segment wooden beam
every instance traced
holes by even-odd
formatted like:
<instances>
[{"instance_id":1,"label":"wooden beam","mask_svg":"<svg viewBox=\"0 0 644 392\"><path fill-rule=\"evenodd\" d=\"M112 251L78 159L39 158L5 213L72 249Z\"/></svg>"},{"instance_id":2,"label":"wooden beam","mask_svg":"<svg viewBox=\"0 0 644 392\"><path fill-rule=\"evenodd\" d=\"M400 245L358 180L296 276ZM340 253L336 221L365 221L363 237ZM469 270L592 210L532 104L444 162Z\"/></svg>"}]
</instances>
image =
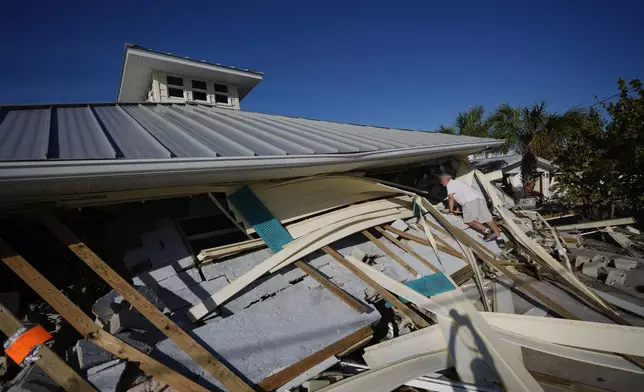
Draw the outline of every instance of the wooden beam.
<instances>
[{"instance_id":1,"label":"wooden beam","mask_svg":"<svg viewBox=\"0 0 644 392\"><path fill-rule=\"evenodd\" d=\"M297 260L295 265L310 276L327 289L342 301L355 310L361 313L365 313L369 308L349 294L333 283L323 275L319 271L302 260Z\"/></svg>"},{"instance_id":2,"label":"wooden beam","mask_svg":"<svg viewBox=\"0 0 644 392\"><path fill-rule=\"evenodd\" d=\"M364 273L349 262L339 253L329 246L325 246L321 248L324 252L332 257L339 263L350 271L362 280L384 298L390 302L394 307L410 319L415 324L420 328L425 328L430 324L407 305L400 301L396 296L385 289Z\"/></svg>"},{"instance_id":3,"label":"wooden beam","mask_svg":"<svg viewBox=\"0 0 644 392\"><path fill-rule=\"evenodd\" d=\"M434 272L439 272L439 270L431 263L420 255L415 250L393 236L381 227L378 226L374 228L379 232L386 238L399 247L404 250L408 253L413 256L425 265Z\"/></svg>"},{"instance_id":4,"label":"wooden beam","mask_svg":"<svg viewBox=\"0 0 644 392\"><path fill-rule=\"evenodd\" d=\"M356 343L363 342L373 335L373 330L369 325L343 338L306 358L262 380L259 385L263 390L270 391L275 390L290 381L297 376L317 365L331 356L338 356L342 353L346 353L349 348L356 346Z\"/></svg>"},{"instance_id":5,"label":"wooden beam","mask_svg":"<svg viewBox=\"0 0 644 392\"><path fill-rule=\"evenodd\" d=\"M417 271L412 267L404 260L390 249L367 230L363 230L362 233L367 238L387 255L403 267L413 276L417 278L421 276L418 271Z\"/></svg>"},{"instance_id":6,"label":"wooden beam","mask_svg":"<svg viewBox=\"0 0 644 392\"><path fill-rule=\"evenodd\" d=\"M44 343L40 348L38 354L38 359L35 363L60 386L67 392L87 392L96 391L96 389L84 379L80 376L64 361L47 346ZM24 326L10 311L0 304L0 329L6 336L10 336Z\"/></svg>"},{"instance_id":7,"label":"wooden beam","mask_svg":"<svg viewBox=\"0 0 644 392\"><path fill-rule=\"evenodd\" d=\"M119 275L88 247L68 228L55 218L46 214L41 216L41 220L51 232L94 271L129 303L198 364L230 390L235 391L253 391L250 386L218 360L214 356L146 299L140 292L135 289Z\"/></svg>"},{"instance_id":8,"label":"wooden beam","mask_svg":"<svg viewBox=\"0 0 644 392\"><path fill-rule=\"evenodd\" d=\"M213 193L208 192L207 195L210 199L218 208L227 219L241 231L251 240L254 238L249 234L246 231L229 213L226 208L223 207L219 202L212 194Z\"/></svg>"},{"instance_id":9,"label":"wooden beam","mask_svg":"<svg viewBox=\"0 0 644 392\"><path fill-rule=\"evenodd\" d=\"M456 283L456 285L460 286L473 277L473 273L474 273L472 268L469 264L464 266L460 269L450 275L451 279Z\"/></svg>"},{"instance_id":10,"label":"wooden beam","mask_svg":"<svg viewBox=\"0 0 644 392\"><path fill-rule=\"evenodd\" d=\"M93 343L118 357L134 364L147 374L169 385L174 389L182 391L207 392L205 388L145 354L132 346L99 328L94 322L24 259L0 239L0 256L3 262L26 283L75 329L84 336L90 339Z\"/></svg>"},{"instance_id":11,"label":"wooden beam","mask_svg":"<svg viewBox=\"0 0 644 392\"><path fill-rule=\"evenodd\" d=\"M426 239L397 229L389 225L382 226L387 230L399 235L404 238L418 243L424 245L431 247L431 243ZM438 245L438 249L443 252L459 258L465 261L466 259L464 255L453 248L446 243L440 237L435 237ZM429 224L430 222L426 222Z\"/></svg>"},{"instance_id":12,"label":"wooden beam","mask_svg":"<svg viewBox=\"0 0 644 392\"><path fill-rule=\"evenodd\" d=\"M582 223L575 224L555 226L554 228L560 231L565 231L586 229L595 228L603 228L609 226L627 225L632 224L636 224L637 222L632 216L627 218L622 218Z\"/></svg>"}]
</instances>

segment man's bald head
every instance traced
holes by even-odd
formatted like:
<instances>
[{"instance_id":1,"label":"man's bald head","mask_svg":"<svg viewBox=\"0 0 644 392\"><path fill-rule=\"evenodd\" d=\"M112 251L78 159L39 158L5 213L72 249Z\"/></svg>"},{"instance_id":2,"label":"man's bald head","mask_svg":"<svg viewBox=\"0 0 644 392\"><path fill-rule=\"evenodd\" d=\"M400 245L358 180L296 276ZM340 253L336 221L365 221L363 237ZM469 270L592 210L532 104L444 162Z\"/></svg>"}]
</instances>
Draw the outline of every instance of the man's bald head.
<instances>
[{"instance_id":1,"label":"man's bald head","mask_svg":"<svg viewBox=\"0 0 644 392\"><path fill-rule=\"evenodd\" d=\"M452 178L451 175L444 173L445 174L441 174L439 178L440 178L440 183L444 186L446 186Z\"/></svg>"}]
</instances>

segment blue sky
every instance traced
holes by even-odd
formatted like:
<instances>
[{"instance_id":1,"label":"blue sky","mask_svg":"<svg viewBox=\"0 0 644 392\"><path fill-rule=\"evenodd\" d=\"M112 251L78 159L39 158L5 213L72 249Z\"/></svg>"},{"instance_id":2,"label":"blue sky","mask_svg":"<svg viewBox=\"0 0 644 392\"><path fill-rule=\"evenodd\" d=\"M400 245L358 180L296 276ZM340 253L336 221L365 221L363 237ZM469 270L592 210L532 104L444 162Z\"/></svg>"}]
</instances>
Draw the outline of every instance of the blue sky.
<instances>
[{"instance_id":1,"label":"blue sky","mask_svg":"<svg viewBox=\"0 0 644 392\"><path fill-rule=\"evenodd\" d=\"M451 123L458 112L478 103L491 111L499 104L526 105L546 98L552 111L562 111L576 105L586 106L595 103L594 94L602 98L615 94L617 77L644 79L644 23L640 23L644 10L643 1L460 1L446 5L431 1L407 2L257 2L246 0L239 2L208 1L199 6L197 2L144 1L108 2L40 1L6 2L0 15L0 104L59 102L115 101L125 42L192 58L264 71L264 80L242 103L242 109L338 121L427 130Z\"/></svg>"}]
</instances>

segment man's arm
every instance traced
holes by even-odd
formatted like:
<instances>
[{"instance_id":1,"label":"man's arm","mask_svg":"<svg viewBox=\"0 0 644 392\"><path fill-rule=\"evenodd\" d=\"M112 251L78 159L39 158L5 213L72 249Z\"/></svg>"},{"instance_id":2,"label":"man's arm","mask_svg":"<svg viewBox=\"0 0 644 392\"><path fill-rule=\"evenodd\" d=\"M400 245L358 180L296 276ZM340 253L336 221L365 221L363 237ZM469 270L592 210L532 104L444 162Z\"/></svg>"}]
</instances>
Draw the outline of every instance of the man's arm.
<instances>
[{"instance_id":1,"label":"man's arm","mask_svg":"<svg viewBox=\"0 0 644 392\"><path fill-rule=\"evenodd\" d=\"M454 212L454 194L449 194L448 197L448 204L449 212L452 213Z\"/></svg>"}]
</instances>

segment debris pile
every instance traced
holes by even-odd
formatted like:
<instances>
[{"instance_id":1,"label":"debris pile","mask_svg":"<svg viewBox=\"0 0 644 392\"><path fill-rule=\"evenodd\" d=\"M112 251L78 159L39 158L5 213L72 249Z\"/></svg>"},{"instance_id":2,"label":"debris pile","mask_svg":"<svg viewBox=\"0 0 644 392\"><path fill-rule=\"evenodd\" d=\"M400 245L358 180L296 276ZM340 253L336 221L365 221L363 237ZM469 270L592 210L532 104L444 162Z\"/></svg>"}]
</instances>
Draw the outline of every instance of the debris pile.
<instances>
[{"instance_id":1,"label":"debris pile","mask_svg":"<svg viewBox=\"0 0 644 392\"><path fill-rule=\"evenodd\" d=\"M197 218L179 216L168 208L144 224L133 243L103 238L102 245L120 258L108 260L60 219L49 215L41 217L43 226L114 289L96 300L92 308L93 320L72 303L7 243L0 241L3 262L56 310L57 314L82 335L65 363L45 343L37 363L25 364L22 374L5 385L9 391L27 390L29 383L53 384L73 391L72 382L82 390L121 391L289 390L330 392L411 390L444 391L539 391L552 388L583 390L635 390L644 379L644 262L641 256L642 236L630 220L564 225L515 205L480 172L462 170L456 179L480 190L485 195L504 234L505 242L484 241L482 234L467 226L460 215L446 214L436 182L424 180L432 189L413 190L383 181L354 176L319 176L287 181L233 185L218 195L210 193L190 200L190 212L201 211ZM0 296L3 332L9 335L19 329L11 294ZM595 250L585 245L587 231L599 231L621 248L623 254ZM127 215L135 221L137 209L128 206ZM112 208L111 223L120 221Z\"/></svg>"}]
</instances>

